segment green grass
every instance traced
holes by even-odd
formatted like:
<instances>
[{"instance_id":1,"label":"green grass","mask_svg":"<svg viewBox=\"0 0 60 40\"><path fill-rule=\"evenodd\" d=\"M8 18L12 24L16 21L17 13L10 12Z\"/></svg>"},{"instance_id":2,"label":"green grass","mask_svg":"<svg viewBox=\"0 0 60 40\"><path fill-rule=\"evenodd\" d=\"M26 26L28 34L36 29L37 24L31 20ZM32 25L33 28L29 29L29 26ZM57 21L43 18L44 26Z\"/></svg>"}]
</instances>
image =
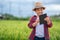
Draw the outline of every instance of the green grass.
<instances>
[{"instance_id":1,"label":"green grass","mask_svg":"<svg viewBox=\"0 0 60 40\"><path fill-rule=\"evenodd\" d=\"M18 21L14 20L16 21L12 20L0 20L0 40L28 40L28 36L30 35L31 29L30 29L27 27L28 21ZM50 35L51 40L60 40L60 21L53 21L53 26L54 27L50 28L49 27Z\"/></svg>"},{"instance_id":2,"label":"green grass","mask_svg":"<svg viewBox=\"0 0 60 40\"><path fill-rule=\"evenodd\" d=\"M49 29L51 30L49 30L51 35L50 34L51 40L60 40L60 22L55 22L54 20L53 25L53 27Z\"/></svg>"}]
</instances>

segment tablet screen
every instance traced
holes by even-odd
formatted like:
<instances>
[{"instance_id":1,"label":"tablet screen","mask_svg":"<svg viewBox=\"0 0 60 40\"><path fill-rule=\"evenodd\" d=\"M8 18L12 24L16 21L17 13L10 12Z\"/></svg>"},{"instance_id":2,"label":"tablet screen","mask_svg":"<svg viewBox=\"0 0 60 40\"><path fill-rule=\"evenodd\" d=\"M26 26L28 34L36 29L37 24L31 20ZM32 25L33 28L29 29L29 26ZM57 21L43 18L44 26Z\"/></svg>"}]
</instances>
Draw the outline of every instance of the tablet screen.
<instances>
[{"instance_id":1,"label":"tablet screen","mask_svg":"<svg viewBox=\"0 0 60 40\"><path fill-rule=\"evenodd\" d=\"M44 14L39 16L40 24L44 24L45 20L44 22L44 18L48 17L47 16L47 14Z\"/></svg>"}]
</instances>

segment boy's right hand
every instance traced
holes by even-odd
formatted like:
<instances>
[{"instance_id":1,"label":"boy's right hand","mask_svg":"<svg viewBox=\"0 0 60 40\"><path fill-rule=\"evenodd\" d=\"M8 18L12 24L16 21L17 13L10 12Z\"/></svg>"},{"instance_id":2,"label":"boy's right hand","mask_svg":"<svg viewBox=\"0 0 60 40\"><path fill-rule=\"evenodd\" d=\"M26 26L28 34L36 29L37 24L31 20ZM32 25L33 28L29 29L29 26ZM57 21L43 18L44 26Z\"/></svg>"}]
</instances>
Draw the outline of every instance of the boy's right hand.
<instances>
[{"instance_id":1,"label":"boy's right hand","mask_svg":"<svg viewBox=\"0 0 60 40\"><path fill-rule=\"evenodd\" d=\"M39 22L39 19L35 19L37 20L32 24L34 28Z\"/></svg>"}]
</instances>

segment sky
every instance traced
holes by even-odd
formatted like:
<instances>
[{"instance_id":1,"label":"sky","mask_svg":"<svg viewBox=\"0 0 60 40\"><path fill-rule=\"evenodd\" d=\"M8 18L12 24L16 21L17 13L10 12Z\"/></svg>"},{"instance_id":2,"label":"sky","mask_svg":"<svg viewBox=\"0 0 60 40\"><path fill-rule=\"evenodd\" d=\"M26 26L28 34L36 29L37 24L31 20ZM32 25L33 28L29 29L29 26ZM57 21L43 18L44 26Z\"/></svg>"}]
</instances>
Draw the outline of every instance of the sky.
<instances>
[{"instance_id":1,"label":"sky","mask_svg":"<svg viewBox=\"0 0 60 40\"><path fill-rule=\"evenodd\" d=\"M34 8L34 3L39 1L40 3L41 1L46 8L47 9L43 12L48 14L48 16L55 15L59 15L60 11L60 0L0 0L0 12L7 13L9 13L15 16L21 17L25 17L34 15L36 13L31 10ZM3 11L2 12L2 10L3 10Z\"/></svg>"}]
</instances>

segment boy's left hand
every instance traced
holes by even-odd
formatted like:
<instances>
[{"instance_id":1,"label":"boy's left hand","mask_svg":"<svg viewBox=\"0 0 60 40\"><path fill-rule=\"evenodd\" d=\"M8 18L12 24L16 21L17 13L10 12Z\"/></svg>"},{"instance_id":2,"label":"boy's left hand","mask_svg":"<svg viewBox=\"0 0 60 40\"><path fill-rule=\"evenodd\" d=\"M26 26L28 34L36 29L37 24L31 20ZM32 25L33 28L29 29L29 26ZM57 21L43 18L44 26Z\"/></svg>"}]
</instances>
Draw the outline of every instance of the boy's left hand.
<instances>
[{"instance_id":1,"label":"boy's left hand","mask_svg":"<svg viewBox=\"0 0 60 40\"><path fill-rule=\"evenodd\" d=\"M47 17L43 20L47 21L47 24L50 24L51 22L50 18L48 17Z\"/></svg>"}]
</instances>

